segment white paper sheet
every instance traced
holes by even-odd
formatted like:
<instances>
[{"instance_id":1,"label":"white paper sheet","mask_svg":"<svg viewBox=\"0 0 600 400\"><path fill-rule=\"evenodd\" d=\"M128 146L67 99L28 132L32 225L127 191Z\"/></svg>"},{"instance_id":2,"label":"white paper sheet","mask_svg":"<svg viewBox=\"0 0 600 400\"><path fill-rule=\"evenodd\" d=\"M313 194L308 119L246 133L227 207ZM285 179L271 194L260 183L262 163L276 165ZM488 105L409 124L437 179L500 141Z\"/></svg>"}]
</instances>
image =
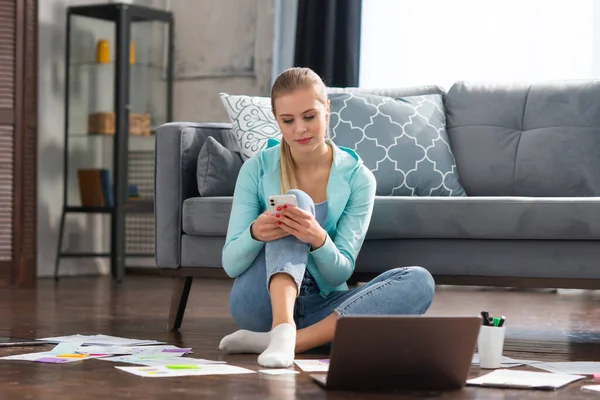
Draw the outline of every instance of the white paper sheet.
<instances>
[{"instance_id":1,"label":"white paper sheet","mask_svg":"<svg viewBox=\"0 0 600 400\"><path fill-rule=\"evenodd\" d=\"M80 343L60 343L51 350L42 352L13 355L4 357L0 357L0 360L27 361L30 361L46 363L66 363L79 361L91 358L96 358L99 356L92 356L85 354L79 354L74 351L80 346Z\"/></svg>"},{"instance_id":2,"label":"white paper sheet","mask_svg":"<svg viewBox=\"0 0 600 400\"><path fill-rule=\"evenodd\" d=\"M172 360L182 358L182 357L175 355L174 356L158 354L136 354L134 355L121 355L119 356L105 357L101 359L105 361L118 362L122 362L134 364L144 363L159 360Z\"/></svg>"},{"instance_id":3,"label":"white paper sheet","mask_svg":"<svg viewBox=\"0 0 600 400\"><path fill-rule=\"evenodd\" d=\"M259 370L258 372L263 374L274 375L287 375L298 374L301 372L290 369L265 369L263 370Z\"/></svg>"},{"instance_id":4,"label":"white paper sheet","mask_svg":"<svg viewBox=\"0 0 600 400\"><path fill-rule=\"evenodd\" d=\"M39 353L32 353L8 356L0 358L0 360L27 361L31 361L47 363L62 363L75 362L93 358L97 358L97 356L84 355L80 354L59 353L45 352L41 352Z\"/></svg>"},{"instance_id":5,"label":"white paper sheet","mask_svg":"<svg viewBox=\"0 0 600 400\"><path fill-rule=\"evenodd\" d=\"M585 390L590 391L600 392L600 385L586 385L581 387L581 390Z\"/></svg>"},{"instance_id":6,"label":"white paper sheet","mask_svg":"<svg viewBox=\"0 0 600 400\"><path fill-rule=\"evenodd\" d=\"M50 353L59 354L73 354L77 353L77 349L80 348L81 344L80 342L63 342L65 343L60 343L56 345L53 349L48 352ZM95 353L98 354L100 353Z\"/></svg>"},{"instance_id":7,"label":"white paper sheet","mask_svg":"<svg viewBox=\"0 0 600 400\"><path fill-rule=\"evenodd\" d=\"M188 376L211 375L245 374L255 373L257 372L236 366L226 365L200 365L195 368L185 369L174 369L167 366L141 367L114 367L116 368L135 375L145 377L167 377Z\"/></svg>"},{"instance_id":8,"label":"white paper sheet","mask_svg":"<svg viewBox=\"0 0 600 400\"><path fill-rule=\"evenodd\" d=\"M119 356L102 358L104 361L121 362L146 366L156 366L173 364L177 364L181 365L185 364L196 365L221 364L226 364L226 361L215 361L203 359L188 357L168 356L155 354L153 355L135 355Z\"/></svg>"},{"instance_id":9,"label":"white paper sheet","mask_svg":"<svg viewBox=\"0 0 600 400\"><path fill-rule=\"evenodd\" d=\"M181 355L191 353L191 348L181 348L171 345L158 345L136 346L99 346L95 345L93 346L82 346L76 349L76 352L83 354L106 354L117 355L140 354L162 354Z\"/></svg>"},{"instance_id":10,"label":"white paper sheet","mask_svg":"<svg viewBox=\"0 0 600 400\"><path fill-rule=\"evenodd\" d=\"M306 372L327 372L329 368L329 359L311 360L306 360L298 359L293 362L301 369Z\"/></svg>"},{"instance_id":11,"label":"white paper sheet","mask_svg":"<svg viewBox=\"0 0 600 400\"><path fill-rule=\"evenodd\" d=\"M501 366L503 368L510 368L523 365L530 365L541 362L540 361L532 360L513 359L503 355ZM480 362L478 353L474 353L472 360L472 365L479 365Z\"/></svg>"},{"instance_id":12,"label":"white paper sheet","mask_svg":"<svg viewBox=\"0 0 600 400\"><path fill-rule=\"evenodd\" d=\"M546 371L556 373L570 374L591 375L598 373L600 373L600 362L592 362L585 361L581 362L544 362L530 365L533 367Z\"/></svg>"},{"instance_id":13,"label":"white paper sheet","mask_svg":"<svg viewBox=\"0 0 600 400\"><path fill-rule=\"evenodd\" d=\"M536 372L513 370L499 369L477 378L467 380L468 385L495 387L524 388L554 390L577 380L585 378L581 375L558 374L543 372Z\"/></svg>"},{"instance_id":14,"label":"white paper sheet","mask_svg":"<svg viewBox=\"0 0 600 400\"><path fill-rule=\"evenodd\" d=\"M181 364L204 365L222 365L227 363L224 361L218 361L203 359L187 357L182 357L174 360L173 358L169 359L142 360L141 360L135 364L147 366L155 366L173 364Z\"/></svg>"},{"instance_id":15,"label":"white paper sheet","mask_svg":"<svg viewBox=\"0 0 600 400\"><path fill-rule=\"evenodd\" d=\"M111 346L137 346L155 344L163 344L166 342L160 342L153 340L149 340L131 339L111 336L99 334L100 335L85 335L75 334L75 335L41 338L39 340L47 341L51 343L72 342L77 342L88 345Z\"/></svg>"}]
</instances>

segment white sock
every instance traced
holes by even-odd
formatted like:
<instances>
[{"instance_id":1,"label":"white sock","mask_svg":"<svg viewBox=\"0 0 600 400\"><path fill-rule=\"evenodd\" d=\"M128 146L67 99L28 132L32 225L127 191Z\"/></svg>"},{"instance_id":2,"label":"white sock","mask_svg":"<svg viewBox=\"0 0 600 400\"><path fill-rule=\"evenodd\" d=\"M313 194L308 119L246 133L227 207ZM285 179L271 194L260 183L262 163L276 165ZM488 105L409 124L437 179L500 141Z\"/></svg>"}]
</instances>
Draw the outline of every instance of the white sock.
<instances>
[{"instance_id":1,"label":"white sock","mask_svg":"<svg viewBox=\"0 0 600 400\"><path fill-rule=\"evenodd\" d=\"M270 333L270 342L267 348L258 358L258 362L262 367L279 368L286 368L292 365L295 355L296 333L296 328L294 324L284 323L273 328Z\"/></svg>"},{"instance_id":2,"label":"white sock","mask_svg":"<svg viewBox=\"0 0 600 400\"><path fill-rule=\"evenodd\" d=\"M266 350L270 342L270 332L255 332L247 330L239 330L225 337L220 341L219 349L227 353L252 353L259 354Z\"/></svg>"}]
</instances>

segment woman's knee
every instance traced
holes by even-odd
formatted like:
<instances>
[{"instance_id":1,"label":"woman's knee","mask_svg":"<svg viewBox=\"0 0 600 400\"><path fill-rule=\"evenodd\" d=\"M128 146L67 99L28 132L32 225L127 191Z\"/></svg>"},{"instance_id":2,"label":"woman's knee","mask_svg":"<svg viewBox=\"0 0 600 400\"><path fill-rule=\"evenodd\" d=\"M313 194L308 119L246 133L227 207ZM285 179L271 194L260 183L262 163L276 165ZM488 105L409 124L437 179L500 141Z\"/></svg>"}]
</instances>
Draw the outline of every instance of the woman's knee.
<instances>
[{"instance_id":1,"label":"woman's knee","mask_svg":"<svg viewBox=\"0 0 600 400\"><path fill-rule=\"evenodd\" d=\"M410 279L413 284L413 288L420 298L423 305L423 313L428 309L432 302L435 294L435 282L433 277L427 269L417 266L407 267L408 278Z\"/></svg>"},{"instance_id":2,"label":"woman's knee","mask_svg":"<svg viewBox=\"0 0 600 400\"><path fill-rule=\"evenodd\" d=\"M306 211L312 212L314 216L314 203L312 199L308 194L303 191L299 189L291 189L286 192L286 194L293 194L296 198L298 203L298 207Z\"/></svg>"},{"instance_id":3,"label":"woman's knee","mask_svg":"<svg viewBox=\"0 0 600 400\"><path fill-rule=\"evenodd\" d=\"M398 268L389 271L388 279L394 279L405 283L410 294L406 299L410 298L411 309L411 313L423 314L429 308L433 300L435 292L435 282L429 271L424 268L417 266Z\"/></svg>"}]
</instances>

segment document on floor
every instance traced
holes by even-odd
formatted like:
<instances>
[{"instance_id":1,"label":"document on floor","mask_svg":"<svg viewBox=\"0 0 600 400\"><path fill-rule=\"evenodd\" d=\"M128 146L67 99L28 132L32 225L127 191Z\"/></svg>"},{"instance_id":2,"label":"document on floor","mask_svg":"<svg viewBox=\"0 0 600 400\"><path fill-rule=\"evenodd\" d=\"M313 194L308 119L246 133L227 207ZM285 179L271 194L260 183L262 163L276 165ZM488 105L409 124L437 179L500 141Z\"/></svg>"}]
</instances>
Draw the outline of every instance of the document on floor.
<instances>
[{"instance_id":1,"label":"document on floor","mask_svg":"<svg viewBox=\"0 0 600 400\"><path fill-rule=\"evenodd\" d=\"M181 348L171 345L159 345L137 346L81 346L76 351L82 354L96 354L127 355L143 354L147 355L154 354L163 354L176 356L191 353L192 348Z\"/></svg>"},{"instance_id":2,"label":"document on floor","mask_svg":"<svg viewBox=\"0 0 600 400\"><path fill-rule=\"evenodd\" d=\"M533 367L546 371L556 373L570 374L591 375L595 374L600 372L600 362L580 361L582 362L544 362L530 365Z\"/></svg>"},{"instance_id":3,"label":"document on floor","mask_svg":"<svg viewBox=\"0 0 600 400\"><path fill-rule=\"evenodd\" d=\"M292 369L263 369L265 370L260 370L257 372L270 375L292 375L301 373Z\"/></svg>"},{"instance_id":4,"label":"document on floor","mask_svg":"<svg viewBox=\"0 0 600 400\"><path fill-rule=\"evenodd\" d=\"M172 360L176 359L178 360L183 357L176 355L149 354L137 354L133 355L123 355L101 358L105 361L118 362L123 362L127 363L136 364L147 365L144 363L151 362L161 360Z\"/></svg>"},{"instance_id":5,"label":"document on floor","mask_svg":"<svg viewBox=\"0 0 600 400\"><path fill-rule=\"evenodd\" d=\"M40 353L33 353L18 355L13 355L0 358L0 360L25 361L29 361L47 363L65 363L79 361L92 357L88 355L72 354L62 354L58 355L46 352L42 352Z\"/></svg>"},{"instance_id":6,"label":"document on floor","mask_svg":"<svg viewBox=\"0 0 600 400\"><path fill-rule=\"evenodd\" d=\"M580 375L559 374L543 372L536 372L513 370L499 369L477 378L467 380L467 385L507 388L539 389L546 390L555 390L572 382L585 378L584 376Z\"/></svg>"},{"instance_id":7,"label":"document on floor","mask_svg":"<svg viewBox=\"0 0 600 400\"><path fill-rule=\"evenodd\" d=\"M305 372L327 372L329 368L329 359L316 359L310 360L302 359L298 359L294 361L297 366Z\"/></svg>"},{"instance_id":8,"label":"document on floor","mask_svg":"<svg viewBox=\"0 0 600 400\"><path fill-rule=\"evenodd\" d=\"M213 375L246 374L255 373L257 372L240 367L228 365L206 365L170 364L172 365L141 367L114 367L116 368L135 375L145 377L167 377L188 376Z\"/></svg>"},{"instance_id":9,"label":"document on floor","mask_svg":"<svg viewBox=\"0 0 600 400\"><path fill-rule=\"evenodd\" d=\"M91 358L98 358L106 355L100 354L80 354L75 351L80 347L80 343L60 343L51 350L49 351L8 356L4 357L0 357L1 360L32 361L46 363L66 363L79 361Z\"/></svg>"},{"instance_id":10,"label":"document on floor","mask_svg":"<svg viewBox=\"0 0 600 400\"><path fill-rule=\"evenodd\" d=\"M165 342L160 342L153 340L132 339L99 334L95 335L85 335L75 334L75 335L41 338L38 340L44 340L51 343L72 342L78 342L84 345L114 346L139 346L144 345L165 344Z\"/></svg>"},{"instance_id":11,"label":"document on floor","mask_svg":"<svg viewBox=\"0 0 600 400\"><path fill-rule=\"evenodd\" d=\"M600 393L600 385L586 385L581 387L581 390L584 390L598 392Z\"/></svg>"},{"instance_id":12,"label":"document on floor","mask_svg":"<svg viewBox=\"0 0 600 400\"><path fill-rule=\"evenodd\" d=\"M219 365L228 364L224 361L219 361L187 357L182 357L180 358L161 359L147 360L141 360L136 364L147 366L162 366L176 363L179 364L202 365Z\"/></svg>"},{"instance_id":13,"label":"document on floor","mask_svg":"<svg viewBox=\"0 0 600 400\"><path fill-rule=\"evenodd\" d=\"M531 360L514 359L504 356L502 357L501 368L510 368L518 366L535 364L541 361ZM475 352L472 359L472 365L480 365L479 355Z\"/></svg>"},{"instance_id":14,"label":"document on floor","mask_svg":"<svg viewBox=\"0 0 600 400\"><path fill-rule=\"evenodd\" d=\"M226 361L215 361L197 358L187 357L181 357L174 355L173 356L158 354L152 355L130 355L101 358L105 361L120 362L149 366L158 366L174 364L206 365L211 364L226 364Z\"/></svg>"}]
</instances>

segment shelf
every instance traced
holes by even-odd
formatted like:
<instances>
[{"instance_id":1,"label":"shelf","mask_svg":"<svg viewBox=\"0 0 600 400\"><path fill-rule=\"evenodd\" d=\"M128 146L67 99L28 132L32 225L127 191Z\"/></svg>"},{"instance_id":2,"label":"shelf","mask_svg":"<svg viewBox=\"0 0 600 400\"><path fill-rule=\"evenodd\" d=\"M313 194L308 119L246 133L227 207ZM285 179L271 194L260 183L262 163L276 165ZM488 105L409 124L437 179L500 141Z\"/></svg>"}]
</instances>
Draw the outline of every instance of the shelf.
<instances>
[{"instance_id":1,"label":"shelf","mask_svg":"<svg viewBox=\"0 0 600 400\"><path fill-rule=\"evenodd\" d=\"M103 137L114 138L116 134L106 134L86 133L71 133L67 136L70 138L94 138ZM149 135L129 135L130 138L136 138L133 140L139 140L155 138L155 130L151 130L151 134Z\"/></svg>"},{"instance_id":2,"label":"shelf","mask_svg":"<svg viewBox=\"0 0 600 400\"><path fill-rule=\"evenodd\" d=\"M129 212L150 213L154 213L154 200L147 200L143 199L137 200L131 200L130 198L125 206L125 211Z\"/></svg>"},{"instance_id":3,"label":"shelf","mask_svg":"<svg viewBox=\"0 0 600 400\"><path fill-rule=\"evenodd\" d=\"M109 253L95 253L75 252L71 253L67 252L60 252L60 257L78 258L99 257L109 257L112 255Z\"/></svg>"},{"instance_id":4,"label":"shelf","mask_svg":"<svg viewBox=\"0 0 600 400\"><path fill-rule=\"evenodd\" d=\"M129 200L124 207L124 211L128 212L143 213L154 213L154 200L141 199L139 200ZM112 213L115 207L109 206L65 206L65 212L76 213Z\"/></svg>"},{"instance_id":5,"label":"shelf","mask_svg":"<svg viewBox=\"0 0 600 400\"><path fill-rule=\"evenodd\" d=\"M154 257L152 243L156 238L150 234L153 226L154 201L152 187L156 141L156 131L162 124L172 121L174 37L172 12L130 4L110 3L68 7L67 12L65 57L64 61L65 111L63 178L63 201L60 231L61 243L64 235L66 214L90 217L89 226L101 222L99 229L80 232L93 243L109 229L111 249L72 249L63 251L59 248L55 268L55 278L59 274L60 257L110 257L110 272L118 283L124 278L125 257ZM100 134L102 125L94 125L93 115L98 112L113 112L111 124L115 127L117 118L124 129L110 135ZM144 120L144 127L150 130L150 136L131 135L126 115L150 114L150 121ZM98 40L108 40L109 46L109 63L96 63ZM96 175L82 183L79 173L80 168L102 170L99 181ZM81 196L81 188L94 190L94 197ZM135 190L128 185L137 185L135 193L144 197L137 199L128 198ZM104 199L122 199L118 209L111 202ZM107 198L106 169L112 194ZM112 204L99 206L82 206L82 197L86 204ZM129 63L132 46L135 63ZM136 247L127 248L131 238ZM103 222L104 217L110 217L110 223Z\"/></svg>"},{"instance_id":6,"label":"shelf","mask_svg":"<svg viewBox=\"0 0 600 400\"><path fill-rule=\"evenodd\" d=\"M111 213L113 209L113 207L103 206L105 207L97 206L66 206L65 208L65 212L76 213Z\"/></svg>"},{"instance_id":7,"label":"shelf","mask_svg":"<svg viewBox=\"0 0 600 400\"><path fill-rule=\"evenodd\" d=\"M88 151L96 151L93 149L100 148L106 149L106 145L112 147L115 142L116 136L112 134L92 134L79 133L75 134L69 134L67 138L70 152L72 148L83 146L89 147ZM156 143L156 134L149 135L128 135L128 149L129 153L134 152L154 152ZM107 151L112 151L108 154L113 154L112 150L104 150Z\"/></svg>"},{"instance_id":8,"label":"shelf","mask_svg":"<svg viewBox=\"0 0 600 400\"><path fill-rule=\"evenodd\" d=\"M95 68L110 67L111 69L115 68L115 62L113 61L106 63L98 63L94 61L81 61L79 62L71 62L69 65L70 68ZM136 64L129 64L130 68L137 69L144 69L156 71L166 74L167 70L165 67L149 64L134 63Z\"/></svg>"},{"instance_id":9,"label":"shelf","mask_svg":"<svg viewBox=\"0 0 600 400\"><path fill-rule=\"evenodd\" d=\"M125 6L124 10L132 22L154 22L171 23L172 19L172 14L166 11L154 9L149 7L132 4L110 3L106 4L80 5L74 6L69 6L66 13L76 16L105 20L111 22L118 23L119 10Z\"/></svg>"}]
</instances>

